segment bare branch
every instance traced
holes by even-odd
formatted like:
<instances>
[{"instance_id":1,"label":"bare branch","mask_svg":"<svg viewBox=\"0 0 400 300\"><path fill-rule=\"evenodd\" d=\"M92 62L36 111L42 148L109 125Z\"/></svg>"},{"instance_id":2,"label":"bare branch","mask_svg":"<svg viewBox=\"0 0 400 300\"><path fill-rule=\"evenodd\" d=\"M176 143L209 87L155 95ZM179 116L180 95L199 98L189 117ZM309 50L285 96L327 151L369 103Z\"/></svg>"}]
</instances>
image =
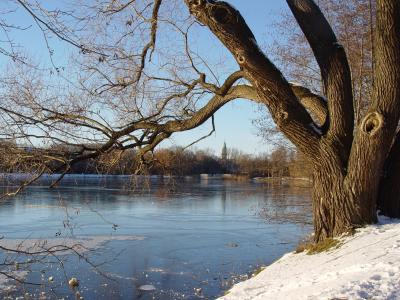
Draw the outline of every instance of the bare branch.
<instances>
[{"instance_id":1,"label":"bare branch","mask_svg":"<svg viewBox=\"0 0 400 300\"><path fill-rule=\"evenodd\" d=\"M143 49L141 55L141 59L139 69L137 70L137 74L135 80L134 78L134 82L138 82L140 79L142 75L142 73L145 67L145 62L147 58L148 50L152 49L150 53L150 60L156 44L157 31L158 21L158 14L162 1L163 0L155 0L153 8L153 10L151 22L151 28L150 39L149 43L147 43Z\"/></svg>"},{"instance_id":2,"label":"bare branch","mask_svg":"<svg viewBox=\"0 0 400 300\"><path fill-rule=\"evenodd\" d=\"M24 0L16 0L33 18L38 24L42 24L44 26L60 39L80 49L81 49L82 52L87 53L95 53L100 55L104 55L104 54L85 46L80 44L64 34L64 33L51 26L44 20L38 16Z\"/></svg>"}]
</instances>

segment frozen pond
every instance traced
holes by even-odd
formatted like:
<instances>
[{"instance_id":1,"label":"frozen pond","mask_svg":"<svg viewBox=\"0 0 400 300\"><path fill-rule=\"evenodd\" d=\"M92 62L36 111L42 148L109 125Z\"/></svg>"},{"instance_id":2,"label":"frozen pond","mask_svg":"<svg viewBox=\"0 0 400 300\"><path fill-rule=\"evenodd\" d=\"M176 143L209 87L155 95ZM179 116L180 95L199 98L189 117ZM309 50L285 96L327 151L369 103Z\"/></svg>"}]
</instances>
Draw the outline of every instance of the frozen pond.
<instances>
[{"instance_id":1,"label":"frozen pond","mask_svg":"<svg viewBox=\"0 0 400 300\"><path fill-rule=\"evenodd\" d=\"M267 185L259 183L246 183L217 180L192 180L175 181L167 185L157 182L136 184L136 190L130 191L121 186L125 180L108 177L106 182L97 178L85 179L79 178L55 189L38 186L31 187L13 199L2 200L0 204L0 218L1 246L28 251L51 248L57 245L71 246L79 244L86 248L76 248L81 257L70 252L59 252L54 255L43 255L40 262L34 262L31 257L0 250L0 270L25 275L24 280L40 285L17 285L16 289L2 285L2 296L16 296L30 293L36 300L43 292L42 299L75 299L76 291L86 299L212 299L223 294L236 280L242 280L260 266L268 264L280 257L283 253L293 250L297 244L311 229L311 203L308 189ZM68 280L75 276L79 281L79 286L74 289L68 286ZM4 262L11 263L20 262L15 266L5 266Z\"/></svg>"}]
</instances>

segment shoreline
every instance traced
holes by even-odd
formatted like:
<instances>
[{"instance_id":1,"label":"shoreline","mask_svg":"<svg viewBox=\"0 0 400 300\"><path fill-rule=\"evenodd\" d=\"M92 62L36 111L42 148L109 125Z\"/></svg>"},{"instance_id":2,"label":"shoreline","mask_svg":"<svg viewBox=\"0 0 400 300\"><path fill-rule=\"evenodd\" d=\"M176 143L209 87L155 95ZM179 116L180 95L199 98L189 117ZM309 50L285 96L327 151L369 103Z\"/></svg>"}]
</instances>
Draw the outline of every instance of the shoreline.
<instances>
[{"instance_id":1,"label":"shoreline","mask_svg":"<svg viewBox=\"0 0 400 300\"><path fill-rule=\"evenodd\" d=\"M314 299L400 299L400 293L400 248L400 220L380 217L379 223L358 229L354 235L340 238L341 245L320 253L309 255L303 252L299 253L291 252L286 254L250 279L236 284L223 296L218 300L235 300Z\"/></svg>"}]
</instances>

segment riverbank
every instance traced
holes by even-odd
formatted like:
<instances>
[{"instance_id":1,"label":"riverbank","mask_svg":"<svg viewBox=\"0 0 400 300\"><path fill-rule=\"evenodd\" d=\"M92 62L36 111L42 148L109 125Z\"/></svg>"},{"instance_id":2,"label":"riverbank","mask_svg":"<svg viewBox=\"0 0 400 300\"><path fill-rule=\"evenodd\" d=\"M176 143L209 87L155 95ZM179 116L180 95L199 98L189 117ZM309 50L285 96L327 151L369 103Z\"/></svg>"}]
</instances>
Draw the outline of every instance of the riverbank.
<instances>
[{"instance_id":1,"label":"riverbank","mask_svg":"<svg viewBox=\"0 0 400 300\"><path fill-rule=\"evenodd\" d=\"M257 177L253 179L255 182L271 184L280 185L296 186L303 187L312 187L313 182L311 178L295 177Z\"/></svg>"},{"instance_id":2,"label":"riverbank","mask_svg":"<svg viewBox=\"0 0 400 300\"><path fill-rule=\"evenodd\" d=\"M322 253L311 255L304 253L288 253L254 277L248 280L235 285L226 296L219 298L222 300L301 299L400 299L400 220L392 220L382 217L377 225L372 225L358 230L353 236L345 237L340 240L341 245L337 248Z\"/></svg>"}]
</instances>

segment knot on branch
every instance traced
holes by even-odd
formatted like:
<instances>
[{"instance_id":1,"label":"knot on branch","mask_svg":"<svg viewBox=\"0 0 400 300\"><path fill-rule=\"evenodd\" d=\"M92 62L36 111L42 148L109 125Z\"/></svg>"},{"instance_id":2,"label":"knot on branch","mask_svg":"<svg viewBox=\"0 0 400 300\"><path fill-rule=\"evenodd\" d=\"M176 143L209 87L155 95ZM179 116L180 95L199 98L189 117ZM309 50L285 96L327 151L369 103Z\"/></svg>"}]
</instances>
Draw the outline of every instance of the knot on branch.
<instances>
[{"instance_id":1,"label":"knot on branch","mask_svg":"<svg viewBox=\"0 0 400 300\"><path fill-rule=\"evenodd\" d=\"M190 13L203 23L209 24L209 20L212 20L212 23L214 23L214 26L221 25L233 24L237 23L237 12L232 6L227 3L223 1L201 0L188 0Z\"/></svg>"},{"instance_id":2,"label":"knot on branch","mask_svg":"<svg viewBox=\"0 0 400 300\"><path fill-rule=\"evenodd\" d=\"M281 111L277 113L277 123L278 125L284 123L288 118L288 112L284 111Z\"/></svg>"},{"instance_id":3,"label":"knot on branch","mask_svg":"<svg viewBox=\"0 0 400 300\"><path fill-rule=\"evenodd\" d=\"M242 66L249 63L249 57L251 60L251 54L245 50L240 49L242 50L237 50L234 52L234 56L237 62L241 67L241 69L243 69Z\"/></svg>"},{"instance_id":4,"label":"knot on branch","mask_svg":"<svg viewBox=\"0 0 400 300\"><path fill-rule=\"evenodd\" d=\"M236 56L237 62L241 65L243 65L246 61L246 59L244 55L243 54L239 54Z\"/></svg>"},{"instance_id":5,"label":"knot on branch","mask_svg":"<svg viewBox=\"0 0 400 300\"><path fill-rule=\"evenodd\" d=\"M211 5L209 10L211 19L215 22L219 24L223 24L232 23L232 21L234 21L233 15L231 11L231 7L225 3L223 1L221 4L217 4Z\"/></svg>"},{"instance_id":6,"label":"knot on branch","mask_svg":"<svg viewBox=\"0 0 400 300\"><path fill-rule=\"evenodd\" d=\"M190 0L189 3L189 7L190 13L194 15L197 18L199 18L207 3L207 0Z\"/></svg>"},{"instance_id":7,"label":"knot on branch","mask_svg":"<svg viewBox=\"0 0 400 300\"><path fill-rule=\"evenodd\" d=\"M381 114L377 112L371 112L366 115L363 120L361 126L361 130L365 133L371 136L372 136L383 126L383 122L384 122L382 114Z\"/></svg>"},{"instance_id":8,"label":"knot on branch","mask_svg":"<svg viewBox=\"0 0 400 300\"><path fill-rule=\"evenodd\" d=\"M191 0L190 3L190 7L193 8L197 8L205 5L206 0Z\"/></svg>"}]
</instances>

